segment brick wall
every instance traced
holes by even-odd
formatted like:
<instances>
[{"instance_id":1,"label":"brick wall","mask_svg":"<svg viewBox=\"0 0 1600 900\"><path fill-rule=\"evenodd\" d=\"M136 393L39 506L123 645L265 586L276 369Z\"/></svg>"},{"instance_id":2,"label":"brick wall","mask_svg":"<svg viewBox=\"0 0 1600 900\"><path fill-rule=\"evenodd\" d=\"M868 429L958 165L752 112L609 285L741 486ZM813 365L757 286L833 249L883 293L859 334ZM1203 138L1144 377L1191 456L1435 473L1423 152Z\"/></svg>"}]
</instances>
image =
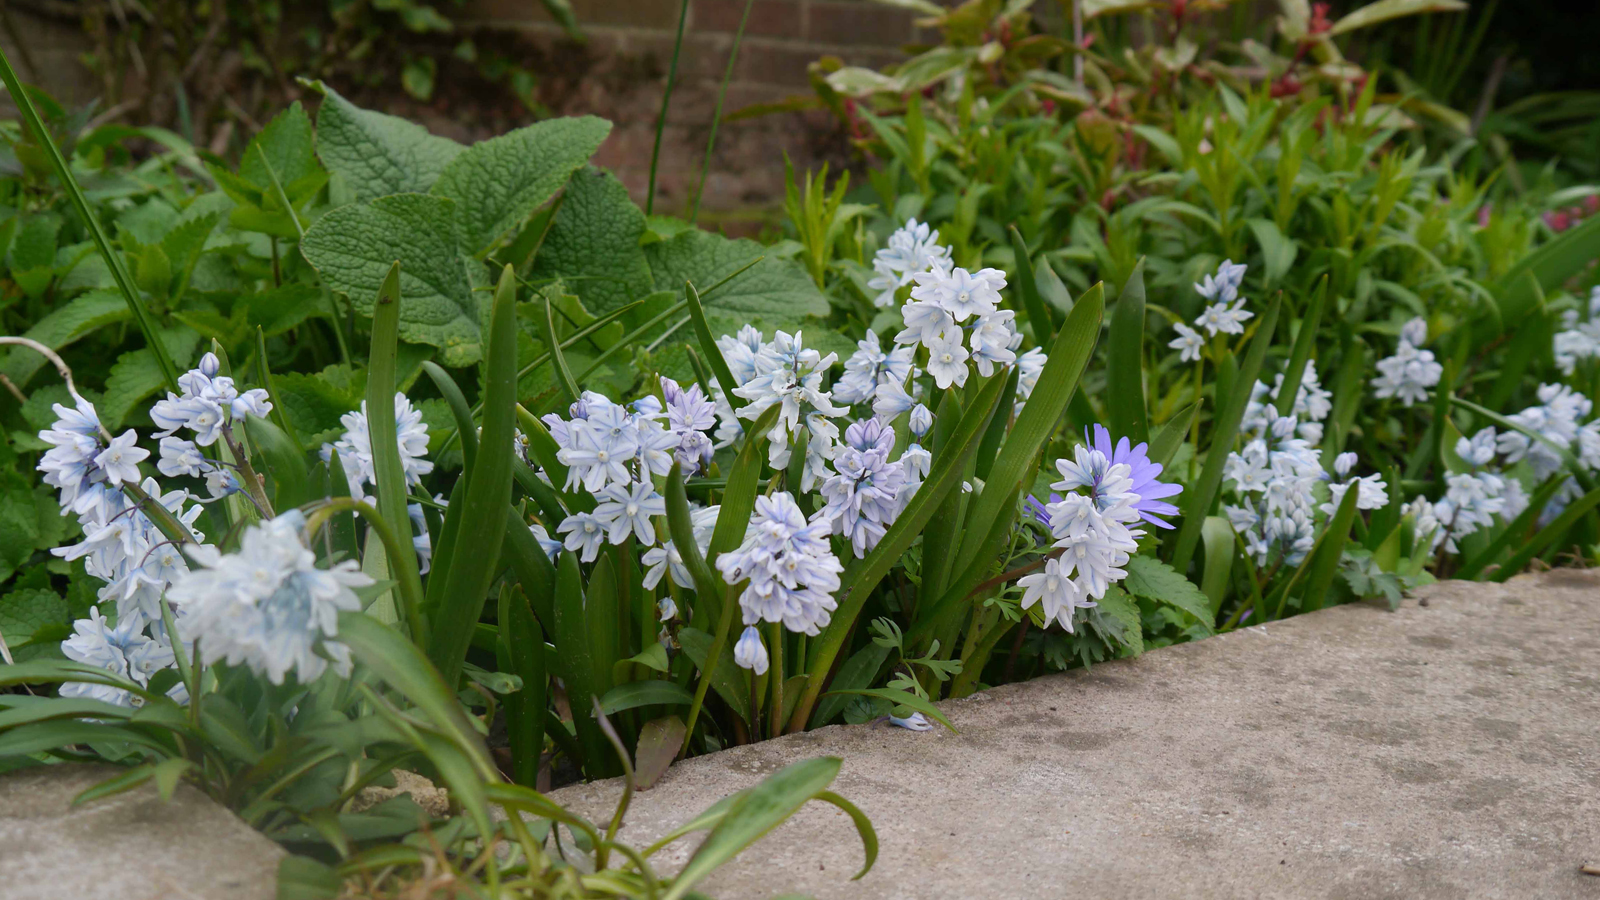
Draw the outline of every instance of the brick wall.
<instances>
[{"instance_id":1,"label":"brick wall","mask_svg":"<svg viewBox=\"0 0 1600 900\"><path fill-rule=\"evenodd\" d=\"M538 0L469 0L451 13L464 34L486 29L541 77L541 99L557 114L596 114L614 121L615 131L598 153L597 162L616 171L643 202L656 120L678 20L680 0L571 0L588 42L580 46L569 41ZM903 58L900 47L920 37L909 12L865 0L755 0L723 112L810 93L806 66L824 55L836 56L851 64L879 67ZM702 205L703 218L738 233L750 233L782 203L784 152L803 170L829 162L836 168L850 160L847 146L828 114L813 112L775 114L723 124ZM660 212L685 212L699 174L718 88L746 0L690 0L684 45L662 149L656 206ZM81 103L94 96L98 84L78 59L90 45L79 29L18 10L12 12L17 35L29 46L39 82L63 99ZM530 120L517 111L489 120L445 101L418 104L395 89L392 96L363 99L370 104L423 122L432 130L460 140L475 140ZM0 45L17 60L9 32L0 29Z\"/></svg>"},{"instance_id":2,"label":"brick wall","mask_svg":"<svg viewBox=\"0 0 1600 900\"><path fill-rule=\"evenodd\" d=\"M592 112L613 119L617 129L599 154L598 162L617 171L641 201L648 179L648 164L657 110L680 14L678 0L572 0L596 67L561 104L562 113ZM837 56L849 64L878 67L904 58L900 48L918 37L912 13L865 0L754 0L725 103L724 113L809 92L807 65L825 55ZM747 231L782 201L784 152L802 169L831 162L836 168L849 160L848 150L830 117L820 113L789 113L725 123L720 133L702 206L732 231ZM676 212L689 202L707 140L718 85L724 74L745 0L690 0L679 78L664 136L657 207ZM519 33L546 46L562 41L560 30L536 0L473 0L462 10L461 19ZM628 67L642 75L626 86L607 75Z\"/></svg>"}]
</instances>

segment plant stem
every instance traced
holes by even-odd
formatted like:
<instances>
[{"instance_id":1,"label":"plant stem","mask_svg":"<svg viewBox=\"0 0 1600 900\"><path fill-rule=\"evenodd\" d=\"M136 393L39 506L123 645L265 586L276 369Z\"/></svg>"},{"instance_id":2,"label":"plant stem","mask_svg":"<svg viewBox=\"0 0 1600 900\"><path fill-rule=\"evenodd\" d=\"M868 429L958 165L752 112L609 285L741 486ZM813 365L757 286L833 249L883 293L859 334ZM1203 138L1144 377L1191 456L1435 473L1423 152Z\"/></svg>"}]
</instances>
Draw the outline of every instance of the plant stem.
<instances>
[{"instance_id":1,"label":"plant stem","mask_svg":"<svg viewBox=\"0 0 1600 900\"><path fill-rule=\"evenodd\" d=\"M784 674L784 641L783 626L781 621L770 625L770 638L772 643L771 666L769 675L771 682L771 708L769 714L769 736L775 738L781 734L783 727L782 713L784 701L783 688Z\"/></svg>"},{"instance_id":2,"label":"plant stem","mask_svg":"<svg viewBox=\"0 0 1600 900\"><path fill-rule=\"evenodd\" d=\"M705 186L722 116L721 112L727 88L733 73L750 11L754 0L746 0L742 15L736 30L728 61L715 103L709 138L698 183L693 197L689 219L691 225L696 224L703 191Z\"/></svg>"},{"instance_id":3,"label":"plant stem","mask_svg":"<svg viewBox=\"0 0 1600 900\"><path fill-rule=\"evenodd\" d=\"M308 516L304 530L308 545L314 536L333 515L344 512L354 512L362 516L381 541L389 559L393 560L403 553L412 553L414 558L415 550L409 543L401 545L396 534L376 508L365 502L349 497L335 497L320 505ZM419 581L397 579L396 584L413 642L425 648L428 635L423 610L423 599Z\"/></svg>"},{"instance_id":4,"label":"plant stem","mask_svg":"<svg viewBox=\"0 0 1600 900\"><path fill-rule=\"evenodd\" d=\"M687 754L697 720L702 708L713 675L720 660L720 655L729 637L735 613L739 609L732 587L727 590L717 629L688 715L684 742L677 756L681 759ZM753 704L750 717L754 718Z\"/></svg>"},{"instance_id":5,"label":"plant stem","mask_svg":"<svg viewBox=\"0 0 1600 900\"><path fill-rule=\"evenodd\" d=\"M30 96L21 84L6 55L0 51L0 76L28 127L33 131L65 188L70 201L82 219L134 316L170 390L178 391L178 370L160 339L153 319L130 275L120 254L114 250L70 170L69 164L51 138Z\"/></svg>"},{"instance_id":6,"label":"plant stem","mask_svg":"<svg viewBox=\"0 0 1600 900\"><path fill-rule=\"evenodd\" d=\"M657 121L650 164L645 215L652 215L656 189L656 178L663 133L681 52L689 6L689 0L681 0L680 10L673 52L669 65L669 69L661 106Z\"/></svg>"}]
</instances>

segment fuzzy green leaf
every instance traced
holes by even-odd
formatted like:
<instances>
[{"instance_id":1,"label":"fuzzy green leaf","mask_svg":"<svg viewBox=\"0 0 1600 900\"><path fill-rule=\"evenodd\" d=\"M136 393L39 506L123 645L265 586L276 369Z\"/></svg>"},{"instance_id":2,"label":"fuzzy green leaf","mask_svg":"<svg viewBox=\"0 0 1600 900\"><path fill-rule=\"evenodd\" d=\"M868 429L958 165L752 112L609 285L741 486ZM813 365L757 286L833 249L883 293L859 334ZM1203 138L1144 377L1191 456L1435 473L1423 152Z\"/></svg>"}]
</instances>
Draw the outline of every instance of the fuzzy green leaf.
<instances>
[{"instance_id":1,"label":"fuzzy green leaf","mask_svg":"<svg viewBox=\"0 0 1600 900\"><path fill-rule=\"evenodd\" d=\"M770 255L768 249L749 239L734 240L704 231L690 230L645 248L657 290L682 291L686 280L702 291L705 310L714 330L720 325L730 332L743 323L791 325L809 315L822 316L829 312L829 303L800 263ZM708 289L760 257L759 261L712 292Z\"/></svg>"},{"instance_id":2,"label":"fuzzy green leaf","mask_svg":"<svg viewBox=\"0 0 1600 900\"><path fill-rule=\"evenodd\" d=\"M324 98L317 117L316 151L330 171L341 176L359 200L365 201L392 194L428 192L449 163L467 148L452 140L431 134L422 126L401 118L357 107L319 80L310 84Z\"/></svg>"},{"instance_id":3,"label":"fuzzy green leaf","mask_svg":"<svg viewBox=\"0 0 1600 900\"><path fill-rule=\"evenodd\" d=\"M561 205L533 263L530 279L562 278L568 290L580 298L585 308L599 316L644 297L654 289L651 270L640 242L645 230L645 216L631 200L625 186L611 173L590 166L573 174L567 186Z\"/></svg>"},{"instance_id":4,"label":"fuzzy green leaf","mask_svg":"<svg viewBox=\"0 0 1600 900\"><path fill-rule=\"evenodd\" d=\"M609 133L612 125L604 119L588 116L545 121L475 144L454 157L430 189L430 194L453 200L464 251L480 258L502 237L522 223L559 190L574 172L584 166Z\"/></svg>"},{"instance_id":5,"label":"fuzzy green leaf","mask_svg":"<svg viewBox=\"0 0 1600 900\"><path fill-rule=\"evenodd\" d=\"M307 232L301 251L330 288L347 296L359 314L370 317L380 285L394 262L401 262L401 315L398 332L402 340L438 346L444 364L457 367L473 364L483 357L479 302L474 293L471 266L478 266L459 252L455 204L447 198L415 194L400 194L338 208L323 216Z\"/></svg>"}]
</instances>

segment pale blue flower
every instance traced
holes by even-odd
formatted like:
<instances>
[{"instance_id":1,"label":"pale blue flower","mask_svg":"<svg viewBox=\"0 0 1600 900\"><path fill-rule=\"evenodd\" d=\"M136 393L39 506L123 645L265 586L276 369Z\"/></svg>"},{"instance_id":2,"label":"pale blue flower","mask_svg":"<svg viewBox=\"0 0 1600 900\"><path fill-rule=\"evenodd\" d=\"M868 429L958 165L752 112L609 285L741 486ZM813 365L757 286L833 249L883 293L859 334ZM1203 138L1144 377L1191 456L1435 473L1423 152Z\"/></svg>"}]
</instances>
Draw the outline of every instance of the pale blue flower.
<instances>
[{"instance_id":1,"label":"pale blue flower","mask_svg":"<svg viewBox=\"0 0 1600 900\"><path fill-rule=\"evenodd\" d=\"M757 628L752 625L745 628L736 644L734 652L735 660L740 667L751 670L756 677L765 674L769 667L768 655Z\"/></svg>"}]
</instances>

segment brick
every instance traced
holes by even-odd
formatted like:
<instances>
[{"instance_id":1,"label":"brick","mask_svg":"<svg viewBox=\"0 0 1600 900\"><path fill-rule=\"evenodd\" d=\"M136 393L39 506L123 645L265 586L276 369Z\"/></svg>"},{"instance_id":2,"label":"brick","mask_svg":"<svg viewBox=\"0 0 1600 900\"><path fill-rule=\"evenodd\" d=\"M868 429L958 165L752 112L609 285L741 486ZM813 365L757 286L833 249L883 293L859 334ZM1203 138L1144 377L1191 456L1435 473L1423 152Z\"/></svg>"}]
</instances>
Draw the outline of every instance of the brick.
<instances>
[{"instance_id":1,"label":"brick","mask_svg":"<svg viewBox=\"0 0 1600 900\"><path fill-rule=\"evenodd\" d=\"M657 30L676 30L679 4L670 0L572 0L571 5L581 27L609 26ZM461 9L460 17L467 20L510 27L552 23L552 18L538 0L469 0Z\"/></svg>"},{"instance_id":2,"label":"brick","mask_svg":"<svg viewBox=\"0 0 1600 900\"><path fill-rule=\"evenodd\" d=\"M808 40L824 44L895 46L910 40L912 33L912 14L904 10L862 2L829 2L825 0L815 0L809 4L806 34Z\"/></svg>"},{"instance_id":3,"label":"brick","mask_svg":"<svg viewBox=\"0 0 1600 900\"><path fill-rule=\"evenodd\" d=\"M736 79L740 81L797 86L809 85L807 70L809 65L821 55L818 51L794 47L774 42L747 42L741 51L736 70Z\"/></svg>"},{"instance_id":4,"label":"brick","mask_svg":"<svg viewBox=\"0 0 1600 900\"><path fill-rule=\"evenodd\" d=\"M802 33L801 3L797 0L755 0L751 6L745 32L746 36L797 37ZM736 32L747 0L693 0L691 27L697 32Z\"/></svg>"}]
</instances>

